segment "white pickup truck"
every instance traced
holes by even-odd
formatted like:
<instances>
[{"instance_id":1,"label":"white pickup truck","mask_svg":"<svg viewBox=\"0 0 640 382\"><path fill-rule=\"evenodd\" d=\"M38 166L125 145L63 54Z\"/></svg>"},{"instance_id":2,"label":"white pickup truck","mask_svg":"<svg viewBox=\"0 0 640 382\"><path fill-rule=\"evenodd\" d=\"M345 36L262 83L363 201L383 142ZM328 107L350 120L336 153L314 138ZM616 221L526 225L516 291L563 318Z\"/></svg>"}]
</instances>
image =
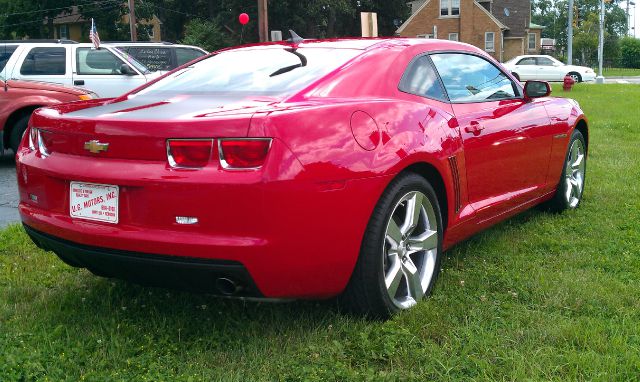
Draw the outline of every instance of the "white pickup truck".
<instances>
[{"instance_id":1,"label":"white pickup truck","mask_svg":"<svg viewBox=\"0 0 640 382\"><path fill-rule=\"evenodd\" d=\"M114 47L107 45L102 45L99 49L95 49L92 44L77 43L68 41L54 42L17 42L0 42L0 66L4 63L1 74L2 78L40 81L54 83L72 87L80 87L93 92L100 98L116 97L160 76L161 72L151 72L144 66L131 57L124 54Z\"/></svg>"}]
</instances>

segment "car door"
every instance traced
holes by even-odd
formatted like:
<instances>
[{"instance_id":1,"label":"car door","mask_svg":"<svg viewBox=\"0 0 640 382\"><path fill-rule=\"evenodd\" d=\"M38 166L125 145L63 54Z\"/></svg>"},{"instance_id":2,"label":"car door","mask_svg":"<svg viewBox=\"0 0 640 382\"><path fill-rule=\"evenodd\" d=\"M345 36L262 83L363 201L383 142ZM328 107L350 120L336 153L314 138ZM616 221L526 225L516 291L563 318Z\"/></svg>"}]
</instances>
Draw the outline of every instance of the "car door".
<instances>
[{"instance_id":1,"label":"car door","mask_svg":"<svg viewBox=\"0 0 640 382\"><path fill-rule=\"evenodd\" d=\"M519 78L523 81L535 79L537 74L536 62L534 57L525 57L516 62L513 72L518 74Z\"/></svg>"},{"instance_id":2,"label":"car door","mask_svg":"<svg viewBox=\"0 0 640 382\"><path fill-rule=\"evenodd\" d=\"M11 75L11 78L55 83L67 86L72 86L70 64L70 51L69 46L62 45L54 46L25 46L25 48L19 57Z\"/></svg>"},{"instance_id":3,"label":"car door","mask_svg":"<svg viewBox=\"0 0 640 382\"><path fill-rule=\"evenodd\" d=\"M137 70L134 66L127 63L108 49L104 48L96 49L88 47L76 47L73 57L74 70L73 77L73 85L85 88L96 93L100 98L115 97L125 93L145 83L146 79L144 75ZM131 74L125 74L120 70L125 63L131 70Z\"/></svg>"},{"instance_id":4,"label":"car door","mask_svg":"<svg viewBox=\"0 0 640 382\"><path fill-rule=\"evenodd\" d=\"M464 149L469 200L479 217L479 222L486 222L540 196L544 189L551 148L551 137L548 132L549 120L542 100L526 100L522 95L522 89L514 83L495 65L486 58L472 54L458 53L439 53L430 55L443 82L455 114Z\"/></svg>"},{"instance_id":5,"label":"car door","mask_svg":"<svg viewBox=\"0 0 640 382\"><path fill-rule=\"evenodd\" d=\"M536 79L540 80L549 81L559 81L563 79L564 75L561 68L555 65L554 61L546 57L536 57L536 62L538 69L538 73Z\"/></svg>"}]
</instances>

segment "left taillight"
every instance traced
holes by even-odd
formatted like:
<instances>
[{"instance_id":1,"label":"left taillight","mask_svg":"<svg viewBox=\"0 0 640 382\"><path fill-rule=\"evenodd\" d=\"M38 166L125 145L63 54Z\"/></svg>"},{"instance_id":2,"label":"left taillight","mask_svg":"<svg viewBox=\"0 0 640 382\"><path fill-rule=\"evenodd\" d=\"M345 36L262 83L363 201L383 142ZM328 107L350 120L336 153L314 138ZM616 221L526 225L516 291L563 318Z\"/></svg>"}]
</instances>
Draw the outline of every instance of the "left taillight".
<instances>
[{"instance_id":1,"label":"left taillight","mask_svg":"<svg viewBox=\"0 0 640 382\"><path fill-rule=\"evenodd\" d=\"M169 165L175 168L201 168L206 166L209 162L211 158L213 145L213 139L169 139L167 142L167 153Z\"/></svg>"},{"instance_id":2,"label":"left taillight","mask_svg":"<svg viewBox=\"0 0 640 382\"><path fill-rule=\"evenodd\" d=\"M48 149L47 139L43 135L43 131L37 128L31 127L29 129L29 134L28 145L30 150L36 150L44 157L48 156L50 153Z\"/></svg>"}]
</instances>

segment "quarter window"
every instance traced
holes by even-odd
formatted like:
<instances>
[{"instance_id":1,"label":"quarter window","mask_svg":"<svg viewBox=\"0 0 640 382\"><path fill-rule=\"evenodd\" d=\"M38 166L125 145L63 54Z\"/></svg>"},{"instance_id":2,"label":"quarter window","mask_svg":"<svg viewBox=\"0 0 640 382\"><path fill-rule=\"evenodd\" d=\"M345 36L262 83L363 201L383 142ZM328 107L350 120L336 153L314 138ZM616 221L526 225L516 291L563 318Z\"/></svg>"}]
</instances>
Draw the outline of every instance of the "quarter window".
<instances>
[{"instance_id":1,"label":"quarter window","mask_svg":"<svg viewBox=\"0 0 640 382\"><path fill-rule=\"evenodd\" d=\"M178 67L179 66L191 61L206 54L198 50L189 48L175 48L176 55L176 59Z\"/></svg>"},{"instance_id":2,"label":"quarter window","mask_svg":"<svg viewBox=\"0 0 640 382\"><path fill-rule=\"evenodd\" d=\"M443 82L449 98L453 102L481 102L485 101L515 98L517 93L515 84L501 71L493 64L482 58L474 55L454 53L436 54L430 56Z\"/></svg>"},{"instance_id":3,"label":"quarter window","mask_svg":"<svg viewBox=\"0 0 640 382\"><path fill-rule=\"evenodd\" d=\"M495 50L495 33L493 32L485 32L485 51L490 52L494 52Z\"/></svg>"},{"instance_id":4,"label":"quarter window","mask_svg":"<svg viewBox=\"0 0 640 382\"><path fill-rule=\"evenodd\" d=\"M528 36L528 49L531 50L536 50L536 34L534 33L529 33Z\"/></svg>"},{"instance_id":5,"label":"quarter window","mask_svg":"<svg viewBox=\"0 0 640 382\"><path fill-rule=\"evenodd\" d=\"M121 75L121 66L125 63L113 54L113 53L106 49L78 48L76 52L76 66L77 74L82 75Z\"/></svg>"},{"instance_id":6,"label":"quarter window","mask_svg":"<svg viewBox=\"0 0 640 382\"><path fill-rule=\"evenodd\" d=\"M400 90L409 93L430 98L442 100L446 99L445 95L438 77L428 56L422 56L412 62L403 76L400 86Z\"/></svg>"},{"instance_id":7,"label":"quarter window","mask_svg":"<svg viewBox=\"0 0 640 382\"><path fill-rule=\"evenodd\" d=\"M23 75L65 75L66 71L66 48L62 47L37 47L31 49L27 55L21 67L20 72Z\"/></svg>"},{"instance_id":8,"label":"quarter window","mask_svg":"<svg viewBox=\"0 0 640 382\"><path fill-rule=\"evenodd\" d=\"M460 0L440 0L440 15L443 16L459 16L460 12Z\"/></svg>"}]
</instances>

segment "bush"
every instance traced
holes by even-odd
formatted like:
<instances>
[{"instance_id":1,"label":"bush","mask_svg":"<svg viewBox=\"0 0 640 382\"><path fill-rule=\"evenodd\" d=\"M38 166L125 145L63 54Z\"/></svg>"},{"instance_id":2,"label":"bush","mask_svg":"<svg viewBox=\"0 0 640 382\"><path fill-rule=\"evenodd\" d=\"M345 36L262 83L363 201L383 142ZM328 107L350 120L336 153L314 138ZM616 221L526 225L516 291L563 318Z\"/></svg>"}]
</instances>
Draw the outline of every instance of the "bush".
<instances>
[{"instance_id":1,"label":"bush","mask_svg":"<svg viewBox=\"0 0 640 382\"><path fill-rule=\"evenodd\" d=\"M620 40L620 60L623 67L630 68L640 68L640 39L629 37L625 37Z\"/></svg>"},{"instance_id":2,"label":"bush","mask_svg":"<svg viewBox=\"0 0 640 382\"><path fill-rule=\"evenodd\" d=\"M194 19L187 24L185 28L185 36L181 43L191 45L198 46L208 51L213 51L233 45L232 39L222 30L217 22L213 21L198 19Z\"/></svg>"}]
</instances>

